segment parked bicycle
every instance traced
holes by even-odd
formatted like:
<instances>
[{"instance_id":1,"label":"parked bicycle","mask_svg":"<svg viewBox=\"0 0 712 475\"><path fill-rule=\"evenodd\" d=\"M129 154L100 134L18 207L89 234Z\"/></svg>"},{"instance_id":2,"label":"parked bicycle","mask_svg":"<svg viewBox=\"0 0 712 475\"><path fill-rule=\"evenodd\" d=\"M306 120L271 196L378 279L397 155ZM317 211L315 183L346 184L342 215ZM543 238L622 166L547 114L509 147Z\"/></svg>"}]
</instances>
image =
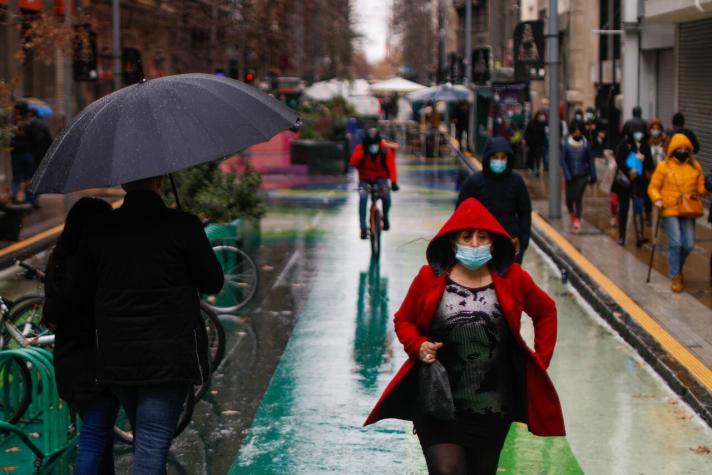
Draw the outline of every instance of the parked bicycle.
<instances>
[{"instance_id":1,"label":"parked bicycle","mask_svg":"<svg viewBox=\"0 0 712 475\"><path fill-rule=\"evenodd\" d=\"M255 294L259 285L259 272L253 259L244 251L236 246L235 239L212 240L213 250L223 270L225 279L222 290L218 294L210 295L206 294L201 297L210 310L219 313L234 313L248 304Z\"/></svg>"}]
</instances>

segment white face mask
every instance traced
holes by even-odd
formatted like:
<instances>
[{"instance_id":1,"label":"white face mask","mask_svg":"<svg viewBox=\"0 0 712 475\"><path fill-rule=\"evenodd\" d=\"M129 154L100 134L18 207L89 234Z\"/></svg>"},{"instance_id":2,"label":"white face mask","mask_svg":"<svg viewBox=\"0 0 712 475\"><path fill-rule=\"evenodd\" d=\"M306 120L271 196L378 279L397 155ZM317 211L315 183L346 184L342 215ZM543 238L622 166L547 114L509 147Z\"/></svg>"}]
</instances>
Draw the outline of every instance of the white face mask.
<instances>
[{"instance_id":1,"label":"white face mask","mask_svg":"<svg viewBox=\"0 0 712 475\"><path fill-rule=\"evenodd\" d=\"M652 129L650 132L650 133L652 137L656 137L660 136L661 132L660 130L656 129Z\"/></svg>"},{"instance_id":2,"label":"white face mask","mask_svg":"<svg viewBox=\"0 0 712 475\"><path fill-rule=\"evenodd\" d=\"M377 154L379 150L379 145L377 144L373 144L369 146L369 152L373 155Z\"/></svg>"},{"instance_id":3,"label":"white face mask","mask_svg":"<svg viewBox=\"0 0 712 475\"><path fill-rule=\"evenodd\" d=\"M644 134L643 133L638 131L633 133L633 137L636 142L640 142L643 138Z\"/></svg>"}]
</instances>

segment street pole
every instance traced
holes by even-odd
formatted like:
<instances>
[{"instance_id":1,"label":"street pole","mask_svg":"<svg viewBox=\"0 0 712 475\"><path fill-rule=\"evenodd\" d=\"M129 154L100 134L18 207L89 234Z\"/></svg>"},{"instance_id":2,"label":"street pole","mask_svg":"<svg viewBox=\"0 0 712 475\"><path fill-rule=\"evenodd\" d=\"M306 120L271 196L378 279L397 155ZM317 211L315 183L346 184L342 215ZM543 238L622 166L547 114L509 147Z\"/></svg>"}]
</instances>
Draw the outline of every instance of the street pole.
<instances>
[{"instance_id":1,"label":"street pole","mask_svg":"<svg viewBox=\"0 0 712 475\"><path fill-rule=\"evenodd\" d=\"M439 5L440 28L439 29L440 55L440 71L441 79L444 79L446 73L447 57L447 19L446 0L440 0Z\"/></svg>"},{"instance_id":2,"label":"street pole","mask_svg":"<svg viewBox=\"0 0 712 475\"><path fill-rule=\"evenodd\" d=\"M466 24L465 53L465 57L464 61L466 70L465 71L465 86L469 88L471 84L472 78L472 0L466 0ZM473 93L473 101L470 103L468 111L469 116L468 121L467 139L468 149L474 150L475 111L476 99L476 95Z\"/></svg>"},{"instance_id":3,"label":"street pole","mask_svg":"<svg viewBox=\"0 0 712 475\"><path fill-rule=\"evenodd\" d=\"M64 105L65 125L69 123L72 117L72 89L73 84L72 57L73 46L71 43L67 46L64 58ZM64 2L64 26L67 32L72 30L71 12L73 5L73 0L69 0Z\"/></svg>"},{"instance_id":4,"label":"street pole","mask_svg":"<svg viewBox=\"0 0 712 475\"><path fill-rule=\"evenodd\" d=\"M121 74L122 70L121 61L121 38L120 29L121 25L120 4L120 0L112 0L112 36L113 62L113 67L112 82L113 90L118 90L121 86Z\"/></svg>"},{"instance_id":5,"label":"street pole","mask_svg":"<svg viewBox=\"0 0 712 475\"><path fill-rule=\"evenodd\" d=\"M559 86L558 81L559 53L558 18L558 0L549 0L547 40L547 60L549 79L549 169L549 219L557 219L561 218L560 175L559 171L560 165L560 129L559 106Z\"/></svg>"}]
</instances>

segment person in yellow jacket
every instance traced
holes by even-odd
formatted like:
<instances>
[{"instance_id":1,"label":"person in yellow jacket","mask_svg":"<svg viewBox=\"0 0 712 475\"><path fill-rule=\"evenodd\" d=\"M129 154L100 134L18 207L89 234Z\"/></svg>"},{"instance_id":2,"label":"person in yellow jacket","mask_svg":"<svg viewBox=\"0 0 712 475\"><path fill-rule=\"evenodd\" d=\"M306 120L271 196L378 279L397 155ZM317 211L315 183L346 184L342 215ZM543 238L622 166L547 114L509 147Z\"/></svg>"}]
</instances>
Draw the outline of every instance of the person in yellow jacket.
<instances>
[{"instance_id":1,"label":"person in yellow jacket","mask_svg":"<svg viewBox=\"0 0 712 475\"><path fill-rule=\"evenodd\" d=\"M678 133L673 136L670 142L666 159L658 164L652 176L648 189L648 194L652 202L660 209L663 224L668 243L668 256L669 272L672 279L671 289L675 292L681 292L683 288L683 280L682 271L686 258L694 248L695 236L695 217L681 216L679 205L683 194L701 195L706 193L704 185L704 176L701 164L693 157L693 145L684 134Z\"/></svg>"}]
</instances>

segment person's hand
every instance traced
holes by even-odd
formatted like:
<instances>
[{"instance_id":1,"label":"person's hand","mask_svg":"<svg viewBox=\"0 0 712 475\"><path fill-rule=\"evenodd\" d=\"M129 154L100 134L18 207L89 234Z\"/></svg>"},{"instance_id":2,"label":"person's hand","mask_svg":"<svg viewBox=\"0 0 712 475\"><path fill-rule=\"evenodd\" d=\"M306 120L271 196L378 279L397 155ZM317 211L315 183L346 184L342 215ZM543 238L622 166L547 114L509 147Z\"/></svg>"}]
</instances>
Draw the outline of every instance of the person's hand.
<instances>
[{"instance_id":1,"label":"person's hand","mask_svg":"<svg viewBox=\"0 0 712 475\"><path fill-rule=\"evenodd\" d=\"M637 159L641 161L643 161L645 157L644 156L642 153L638 152L636 154Z\"/></svg>"},{"instance_id":2,"label":"person's hand","mask_svg":"<svg viewBox=\"0 0 712 475\"><path fill-rule=\"evenodd\" d=\"M629 171L629 175L631 179L632 180L633 180L637 177L637 173L636 170L632 169Z\"/></svg>"},{"instance_id":3,"label":"person's hand","mask_svg":"<svg viewBox=\"0 0 712 475\"><path fill-rule=\"evenodd\" d=\"M438 342L434 343L427 341L422 343L419 352L419 359L424 363L431 364L435 362L438 349L439 349L443 346L443 342Z\"/></svg>"},{"instance_id":4,"label":"person's hand","mask_svg":"<svg viewBox=\"0 0 712 475\"><path fill-rule=\"evenodd\" d=\"M654 203L655 206L661 209L663 208L663 201L661 200L656 200Z\"/></svg>"},{"instance_id":5,"label":"person's hand","mask_svg":"<svg viewBox=\"0 0 712 475\"><path fill-rule=\"evenodd\" d=\"M399 186L396 182L393 182L391 185L391 190L395 192L399 191L400 187Z\"/></svg>"},{"instance_id":6,"label":"person's hand","mask_svg":"<svg viewBox=\"0 0 712 475\"><path fill-rule=\"evenodd\" d=\"M512 243L514 247L515 255L520 255L521 245L519 238L515 238L517 237L513 238L512 239Z\"/></svg>"}]
</instances>

